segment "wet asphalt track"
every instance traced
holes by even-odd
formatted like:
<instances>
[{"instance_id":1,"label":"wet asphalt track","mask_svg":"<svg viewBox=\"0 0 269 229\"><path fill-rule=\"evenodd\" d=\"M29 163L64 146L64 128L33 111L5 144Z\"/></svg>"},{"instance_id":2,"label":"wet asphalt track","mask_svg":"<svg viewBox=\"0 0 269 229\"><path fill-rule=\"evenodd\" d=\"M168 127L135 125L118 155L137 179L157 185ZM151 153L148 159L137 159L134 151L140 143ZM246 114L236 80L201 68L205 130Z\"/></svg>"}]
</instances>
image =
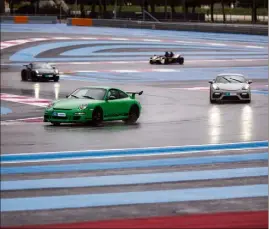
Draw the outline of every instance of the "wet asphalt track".
<instances>
[{"instance_id":1,"label":"wet asphalt track","mask_svg":"<svg viewBox=\"0 0 269 229\"><path fill-rule=\"evenodd\" d=\"M11 108L12 112L1 116L1 154L47 152L97 149L153 147L210 144L259 141L268 140L268 98L266 93L252 93L252 104L228 104L210 105L207 90L187 90L182 88L201 87L208 87L207 80L199 80L199 76L194 76L198 79L190 80L186 79L169 81L163 80L149 81L107 80L100 83L104 85L109 85L128 90L143 90L144 94L138 97L143 107L143 112L137 124L132 126L127 126L120 122L106 123L103 127L95 128L89 126L73 125L65 125L58 127L54 127L49 124L40 122L22 122L14 123L5 121L42 116L44 108L1 100L1 107ZM6 225L35 224L105 219L193 213L225 211L258 210L267 209L267 196L209 200L200 200L184 202L142 204L122 206L117 206L71 209L10 212L1 212L1 224ZM1 191L1 198L5 199L32 196L53 196L96 193L106 193L154 190L162 190L243 185L268 184L267 175L262 176L239 178L229 178L214 180L157 183L151 184L122 185L105 187L79 187L48 189ZM267 160L256 160L221 162L213 164L201 164L178 166L162 166L143 168L133 168L87 171L78 171L42 173L37 170L35 174L2 174L2 180L6 180L77 177L157 172L211 170L267 166ZM14 65L4 65L1 69L1 93L35 97L34 82L20 82L20 68ZM140 69L156 68L145 63L111 64L92 65L82 64L62 64L56 65L64 72L82 70ZM229 67L266 66L268 60L236 61L231 60L220 62L197 62L186 59L186 64L182 66L163 67L176 69L197 67ZM149 156L146 160L175 158L177 160L186 157L218 156L225 155L260 153L268 151L268 149L253 149L240 151L235 150L211 152L207 151L194 155L190 154L163 156ZM85 162L116 162L132 160L128 158L102 158L90 160L21 163L17 164L5 164L1 167L45 165L74 163L78 165ZM63 98L77 87L88 85L101 85L95 80L76 80L76 76L70 74L73 80L68 80L64 78L60 82L59 98ZM18 38L54 36L62 36L58 34L18 33L5 32L1 34L3 40ZM39 97L45 99L55 99L55 93L54 82L49 83L40 83ZM30 43L1 50L2 63L11 64L9 57L18 50L31 47ZM267 79L256 74L252 87L254 91L266 91ZM133 160L144 161L145 157L135 157ZM55 51L51 51L48 55L53 57Z\"/></svg>"}]
</instances>

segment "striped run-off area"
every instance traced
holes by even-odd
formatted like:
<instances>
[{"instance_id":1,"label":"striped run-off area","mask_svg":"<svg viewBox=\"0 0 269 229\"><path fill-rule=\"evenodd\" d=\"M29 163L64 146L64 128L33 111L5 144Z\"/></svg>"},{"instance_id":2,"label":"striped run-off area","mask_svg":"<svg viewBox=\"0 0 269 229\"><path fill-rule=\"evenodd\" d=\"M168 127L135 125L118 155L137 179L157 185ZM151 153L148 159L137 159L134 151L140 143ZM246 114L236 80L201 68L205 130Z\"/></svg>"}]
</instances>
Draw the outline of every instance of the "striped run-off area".
<instances>
[{"instance_id":1,"label":"striped run-off area","mask_svg":"<svg viewBox=\"0 0 269 229\"><path fill-rule=\"evenodd\" d=\"M37 42L47 41L56 40L54 41L61 40L95 40L126 41L135 41L154 42L164 42L181 43L194 44L200 42L181 41L173 39L147 39L139 38L121 37L117 37L101 36L103 37L97 36L92 37L90 36L85 36L71 37L65 36L67 37L43 37L33 38L19 39L3 41L0 44L0 49L4 49L28 43ZM259 49L264 48L264 46L252 45L239 45L241 46L247 48L255 49ZM208 42L207 45L212 46L225 46L227 45L219 42L218 43ZM233 45L237 48L238 45Z\"/></svg>"},{"instance_id":2,"label":"striped run-off area","mask_svg":"<svg viewBox=\"0 0 269 229\"><path fill-rule=\"evenodd\" d=\"M195 223L187 224L193 228L203 227L212 229L214 225L227 228L249 226L256 228L262 228L267 226L268 185L268 141L252 142L212 145L186 146L179 146L155 148L75 151L73 152L46 152L22 154L6 154L1 156L1 212L2 224L9 222L8 226L21 225L27 226L36 224L43 225L50 223L55 227L60 223L65 228L85 228L94 227L127 228L133 226L140 228L152 227L157 229L159 217L164 217L161 222L171 228L186 227L187 216L192 223L195 217ZM233 224L227 224L227 218L233 219ZM53 211L48 218L48 211ZM12 223L13 216L17 219ZM211 216L211 221L205 218ZM69 224L79 222L81 224Z\"/></svg>"},{"instance_id":3,"label":"striped run-off area","mask_svg":"<svg viewBox=\"0 0 269 229\"><path fill-rule=\"evenodd\" d=\"M11 94L1 93L0 95L0 99L4 101L6 101L18 103L29 105L37 106L42 107L46 107L52 101L48 99L44 99L32 97L27 96L15 95Z\"/></svg>"}]
</instances>

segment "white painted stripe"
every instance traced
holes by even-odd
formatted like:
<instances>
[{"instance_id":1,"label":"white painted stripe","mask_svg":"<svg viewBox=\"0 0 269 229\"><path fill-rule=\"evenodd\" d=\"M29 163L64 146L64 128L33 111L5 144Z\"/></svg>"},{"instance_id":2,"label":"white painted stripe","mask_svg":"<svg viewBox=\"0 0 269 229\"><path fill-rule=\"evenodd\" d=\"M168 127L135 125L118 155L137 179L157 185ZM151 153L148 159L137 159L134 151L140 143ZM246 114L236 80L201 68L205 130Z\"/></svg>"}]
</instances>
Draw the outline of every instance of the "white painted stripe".
<instances>
[{"instance_id":1,"label":"white painted stripe","mask_svg":"<svg viewBox=\"0 0 269 229\"><path fill-rule=\"evenodd\" d=\"M136 73L140 71L135 70L111 70L111 72L124 73Z\"/></svg>"},{"instance_id":2,"label":"white painted stripe","mask_svg":"<svg viewBox=\"0 0 269 229\"><path fill-rule=\"evenodd\" d=\"M130 61L113 61L111 62L103 62L105 63L118 64L123 64L134 63ZM101 61L100 63L102 63Z\"/></svg>"},{"instance_id":3,"label":"white painted stripe","mask_svg":"<svg viewBox=\"0 0 269 229\"><path fill-rule=\"evenodd\" d=\"M205 44L216 46L228 46L226 44L218 43L207 43Z\"/></svg>"},{"instance_id":4,"label":"white painted stripe","mask_svg":"<svg viewBox=\"0 0 269 229\"><path fill-rule=\"evenodd\" d=\"M51 38L31 38L28 40L33 41L40 41L49 40Z\"/></svg>"},{"instance_id":5,"label":"white painted stripe","mask_svg":"<svg viewBox=\"0 0 269 229\"><path fill-rule=\"evenodd\" d=\"M49 103L50 102L46 103L28 103L21 101L15 101L7 100L11 102L16 102L17 103L29 105L41 107L46 107Z\"/></svg>"},{"instance_id":6,"label":"white painted stripe","mask_svg":"<svg viewBox=\"0 0 269 229\"><path fill-rule=\"evenodd\" d=\"M54 37L51 39L58 40L69 39L73 39L69 37Z\"/></svg>"},{"instance_id":7,"label":"white painted stripe","mask_svg":"<svg viewBox=\"0 0 269 229\"><path fill-rule=\"evenodd\" d=\"M161 40L157 39L143 39L143 41L157 42L161 42Z\"/></svg>"},{"instance_id":8,"label":"white painted stripe","mask_svg":"<svg viewBox=\"0 0 269 229\"><path fill-rule=\"evenodd\" d=\"M260 46L254 46L248 45L250 46L244 46L247 48L264 48L266 47Z\"/></svg>"},{"instance_id":9,"label":"white painted stripe","mask_svg":"<svg viewBox=\"0 0 269 229\"><path fill-rule=\"evenodd\" d=\"M19 119L9 120L5 120L5 122L10 122L21 121L30 120L39 119L43 119L43 116L39 116L41 117L35 117L27 118Z\"/></svg>"},{"instance_id":10,"label":"white painted stripe","mask_svg":"<svg viewBox=\"0 0 269 229\"><path fill-rule=\"evenodd\" d=\"M37 99L33 97L25 97L18 95L7 94L1 93L1 97L0 98L1 100L13 102L23 104L29 105L42 107L46 107L51 101L52 100L44 99ZM13 98L15 97L20 97L18 98Z\"/></svg>"},{"instance_id":11,"label":"white painted stripe","mask_svg":"<svg viewBox=\"0 0 269 229\"><path fill-rule=\"evenodd\" d=\"M1 125L10 125L23 124L20 122L9 122L1 121Z\"/></svg>"},{"instance_id":12,"label":"white painted stripe","mask_svg":"<svg viewBox=\"0 0 269 229\"><path fill-rule=\"evenodd\" d=\"M180 88L169 88L172 89L185 90L209 90L209 88L207 87L198 87L186 88L180 87L182 88L178 87Z\"/></svg>"},{"instance_id":13,"label":"white painted stripe","mask_svg":"<svg viewBox=\"0 0 269 229\"><path fill-rule=\"evenodd\" d=\"M20 39L18 40L14 40L15 43L16 41L16 44L20 44L30 42L29 38L28 40L26 39ZM9 41L8 40L8 42L9 42ZM13 42L14 41L12 41L12 42Z\"/></svg>"},{"instance_id":14,"label":"white painted stripe","mask_svg":"<svg viewBox=\"0 0 269 229\"><path fill-rule=\"evenodd\" d=\"M89 37L82 37L78 38L74 38L74 41L76 39L89 40L97 40L99 38Z\"/></svg>"},{"instance_id":15,"label":"white painted stripe","mask_svg":"<svg viewBox=\"0 0 269 229\"><path fill-rule=\"evenodd\" d=\"M181 70L169 69L152 69L152 71L159 72L174 72L179 71Z\"/></svg>"},{"instance_id":16,"label":"white painted stripe","mask_svg":"<svg viewBox=\"0 0 269 229\"><path fill-rule=\"evenodd\" d=\"M52 63L50 64L57 65L55 64L59 65L74 64L79 65L90 64L94 64L94 62L56 62L58 63L54 62L56 63Z\"/></svg>"},{"instance_id":17,"label":"white painted stripe","mask_svg":"<svg viewBox=\"0 0 269 229\"><path fill-rule=\"evenodd\" d=\"M81 70L79 71L75 71L73 72L84 73L96 73L100 71L86 70Z\"/></svg>"},{"instance_id":18,"label":"white painted stripe","mask_svg":"<svg viewBox=\"0 0 269 229\"><path fill-rule=\"evenodd\" d=\"M254 60L252 59L234 59L231 61L235 61L246 62L252 62Z\"/></svg>"},{"instance_id":19,"label":"white painted stripe","mask_svg":"<svg viewBox=\"0 0 269 229\"><path fill-rule=\"evenodd\" d=\"M138 63L148 63L148 61L101 61L97 62L55 62L50 64L57 65L64 65L68 64L81 65L87 64L91 65L102 64L121 64Z\"/></svg>"},{"instance_id":20,"label":"white painted stripe","mask_svg":"<svg viewBox=\"0 0 269 229\"><path fill-rule=\"evenodd\" d=\"M220 62L231 61L228 59L226 60L193 60L193 62L196 62L198 61L201 62L199 61L204 62Z\"/></svg>"},{"instance_id":21,"label":"white painted stripe","mask_svg":"<svg viewBox=\"0 0 269 229\"><path fill-rule=\"evenodd\" d=\"M40 103L36 102L38 103L28 103L27 105L37 106L42 107L47 107L48 106L50 102L46 103Z\"/></svg>"},{"instance_id":22,"label":"white painted stripe","mask_svg":"<svg viewBox=\"0 0 269 229\"><path fill-rule=\"evenodd\" d=\"M172 42L181 43L186 43L190 44L197 43L202 43L200 42L186 41L179 41L177 40Z\"/></svg>"},{"instance_id":23,"label":"white painted stripe","mask_svg":"<svg viewBox=\"0 0 269 229\"><path fill-rule=\"evenodd\" d=\"M13 44L1 43L1 47L4 48L10 47L15 45L13 45Z\"/></svg>"},{"instance_id":24,"label":"white painted stripe","mask_svg":"<svg viewBox=\"0 0 269 229\"><path fill-rule=\"evenodd\" d=\"M107 39L116 40L121 40L126 41L130 39L127 38L109 38Z\"/></svg>"}]
</instances>

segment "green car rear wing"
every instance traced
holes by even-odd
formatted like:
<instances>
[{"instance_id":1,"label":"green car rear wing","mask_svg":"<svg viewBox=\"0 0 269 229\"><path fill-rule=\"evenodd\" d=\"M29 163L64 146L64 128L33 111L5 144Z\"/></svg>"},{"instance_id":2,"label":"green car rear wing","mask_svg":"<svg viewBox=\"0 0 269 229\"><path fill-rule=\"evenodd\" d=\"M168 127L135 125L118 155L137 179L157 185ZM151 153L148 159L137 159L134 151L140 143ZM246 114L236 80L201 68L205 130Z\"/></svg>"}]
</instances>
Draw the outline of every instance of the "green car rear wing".
<instances>
[{"instance_id":1,"label":"green car rear wing","mask_svg":"<svg viewBox=\"0 0 269 229\"><path fill-rule=\"evenodd\" d=\"M143 91L139 91L141 92L126 92L127 94L131 94L131 98L134 99L135 99L135 96L136 94L141 95L143 94Z\"/></svg>"}]
</instances>

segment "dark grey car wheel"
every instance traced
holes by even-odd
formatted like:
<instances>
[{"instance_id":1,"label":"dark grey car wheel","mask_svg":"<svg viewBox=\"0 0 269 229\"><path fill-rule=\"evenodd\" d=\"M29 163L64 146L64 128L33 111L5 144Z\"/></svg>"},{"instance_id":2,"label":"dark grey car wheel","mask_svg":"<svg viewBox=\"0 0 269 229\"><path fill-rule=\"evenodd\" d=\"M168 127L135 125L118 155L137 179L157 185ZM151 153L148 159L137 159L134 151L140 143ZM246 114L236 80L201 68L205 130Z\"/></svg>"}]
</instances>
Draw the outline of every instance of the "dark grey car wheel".
<instances>
[{"instance_id":1,"label":"dark grey car wheel","mask_svg":"<svg viewBox=\"0 0 269 229\"><path fill-rule=\"evenodd\" d=\"M98 126L102 124L103 120L103 113L101 108L97 108L93 111L92 118L92 122L94 126Z\"/></svg>"},{"instance_id":2,"label":"dark grey car wheel","mask_svg":"<svg viewBox=\"0 0 269 229\"><path fill-rule=\"evenodd\" d=\"M135 105L133 105L130 110L128 116L128 118L123 121L127 124L133 124L138 120L139 116L139 108Z\"/></svg>"},{"instance_id":3,"label":"dark grey car wheel","mask_svg":"<svg viewBox=\"0 0 269 229\"><path fill-rule=\"evenodd\" d=\"M38 80L37 76L35 72L32 72L31 75L31 79L33 82L37 82Z\"/></svg>"}]
</instances>

